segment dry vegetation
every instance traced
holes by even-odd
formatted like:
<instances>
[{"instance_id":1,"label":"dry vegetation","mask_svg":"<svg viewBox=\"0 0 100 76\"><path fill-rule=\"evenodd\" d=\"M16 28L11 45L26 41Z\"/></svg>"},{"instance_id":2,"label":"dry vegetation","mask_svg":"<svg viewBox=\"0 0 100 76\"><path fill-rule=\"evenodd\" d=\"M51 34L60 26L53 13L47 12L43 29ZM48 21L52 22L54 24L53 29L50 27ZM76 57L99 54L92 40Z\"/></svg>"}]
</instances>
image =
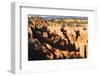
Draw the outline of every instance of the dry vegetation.
<instances>
[{"instance_id":1,"label":"dry vegetation","mask_svg":"<svg viewBox=\"0 0 100 76\"><path fill-rule=\"evenodd\" d=\"M28 59L31 60L41 60L58 59L74 59L87 58L88 42L88 32L87 28L88 26L88 22L87 18L79 19L81 18L65 18L61 19L63 18L53 19L47 20L41 17L37 16L32 16L28 18Z\"/></svg>"}]
</instances>

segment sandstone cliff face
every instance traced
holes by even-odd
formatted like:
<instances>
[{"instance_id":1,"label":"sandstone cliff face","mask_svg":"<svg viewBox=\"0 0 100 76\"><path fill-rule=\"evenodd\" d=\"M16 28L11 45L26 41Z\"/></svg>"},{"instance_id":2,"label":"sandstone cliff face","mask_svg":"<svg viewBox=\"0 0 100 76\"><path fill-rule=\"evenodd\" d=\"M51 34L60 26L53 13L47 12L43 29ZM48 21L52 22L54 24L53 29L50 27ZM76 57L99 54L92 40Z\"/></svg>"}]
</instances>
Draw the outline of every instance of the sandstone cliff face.
<instances>
[{"instance_id":1,"label":"sandstone cliff face","mask_svg":"<svg viewBox=\"0 0 100 76\"><path fill-rule=\"evenodd\" d=\"M88 44L88 33L87 28L88 26L87 19L81 19L75 18L67 19L69 18L65 19L67 18L62 19L58 18L60 19L53 19L47 20L39 16L32 16L28 18L28 60L44 60L61 59L76 59L87 58Z\"/></svg>"}]
</instances>

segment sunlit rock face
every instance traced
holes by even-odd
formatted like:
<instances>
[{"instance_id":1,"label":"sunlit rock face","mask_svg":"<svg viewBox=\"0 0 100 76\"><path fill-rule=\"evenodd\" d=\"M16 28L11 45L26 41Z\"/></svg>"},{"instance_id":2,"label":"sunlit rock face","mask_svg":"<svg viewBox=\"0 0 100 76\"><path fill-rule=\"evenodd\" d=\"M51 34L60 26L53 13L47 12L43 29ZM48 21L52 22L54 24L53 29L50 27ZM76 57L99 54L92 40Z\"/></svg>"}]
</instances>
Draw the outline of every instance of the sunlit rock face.
<instances>
[{"instance_id":1,"label":"sunlit rock face","mask_svg":"<svg viewBox=\"0 0 100 76\"><path fill-rule=\"evenodd\" d=\"M88 46L88 18L86 17L60 17L56 18L58 17L53 17L49 16L47 19L46 16L30 16L28 19L28 59L29 61L34 60L47 60L64 59L82 59L87 58Z\"/></svg>"}]
</instances>

